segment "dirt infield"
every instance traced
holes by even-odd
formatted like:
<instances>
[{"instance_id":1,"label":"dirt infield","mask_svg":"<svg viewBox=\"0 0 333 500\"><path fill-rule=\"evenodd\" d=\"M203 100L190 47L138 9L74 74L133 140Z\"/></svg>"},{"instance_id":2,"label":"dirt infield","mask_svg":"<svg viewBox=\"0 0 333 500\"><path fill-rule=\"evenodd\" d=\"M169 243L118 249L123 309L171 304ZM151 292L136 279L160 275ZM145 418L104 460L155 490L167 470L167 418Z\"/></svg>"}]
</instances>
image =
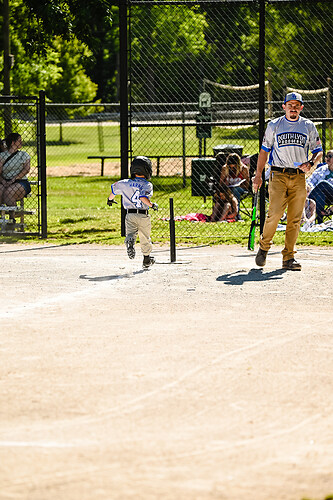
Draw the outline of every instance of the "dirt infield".
<instances>
[{"instance_id":1,"label":"dirt infield","mask_svg":"<svg viewBox=\"0 0 333 500\"><path fill-rule=\"evenodd\" d=\"M297 256L303 266L302 273L281 270L281 248L273 248L264 271L254 267L254 254L241 247L227 246L177 249L177 262L171 264L169 248L154 248L157 263L148 271L142 271L140 250L134 261L128 261L124 247L21 245L1 244L0 251L2 260L0 311L0 500L33 500L300 500L305 497L320 500L333 493L333 403L332 322L333 248L301 248Z\"/></svg>"}]
</instances>

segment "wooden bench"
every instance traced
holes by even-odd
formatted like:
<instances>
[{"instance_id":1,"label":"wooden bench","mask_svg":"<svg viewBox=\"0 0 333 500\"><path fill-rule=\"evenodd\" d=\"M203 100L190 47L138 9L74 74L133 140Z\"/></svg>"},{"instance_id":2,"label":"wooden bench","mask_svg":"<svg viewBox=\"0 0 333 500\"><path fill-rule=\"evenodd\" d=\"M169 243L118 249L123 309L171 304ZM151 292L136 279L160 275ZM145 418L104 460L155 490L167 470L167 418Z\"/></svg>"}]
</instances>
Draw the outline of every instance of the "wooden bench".
<instances>
[{"instance_id":1,"label":"wooden bench","mask_svg":"<svg viewBox=\"0 0 333 500\"><path fill-rule=\"evenodd\" d=\"M120 159L120 156L113 156L99 155L95 155L93 156L89 156L86 158L91 159L99 159L101 162L101 176L104 176L104 165L105 159Z\"/></svg>"},{"instance_id":2,"label":"wooden bench","mask_svg":"<svg viewBox=\"0 0 333 500\"><path fill-rule=\"evenodd\" d=\"M24 201L20 199L19 206L12 206L0 205L0 215L1 231L0 229L1 234L6 234L18 232L24 232L25 225L24 220L24 215L32 215L36 213L32 210L26 210L24 207ZM13 215L16 217L20 217L20 222L14 224L10 221Z\"/></svg>"}]
</instances>

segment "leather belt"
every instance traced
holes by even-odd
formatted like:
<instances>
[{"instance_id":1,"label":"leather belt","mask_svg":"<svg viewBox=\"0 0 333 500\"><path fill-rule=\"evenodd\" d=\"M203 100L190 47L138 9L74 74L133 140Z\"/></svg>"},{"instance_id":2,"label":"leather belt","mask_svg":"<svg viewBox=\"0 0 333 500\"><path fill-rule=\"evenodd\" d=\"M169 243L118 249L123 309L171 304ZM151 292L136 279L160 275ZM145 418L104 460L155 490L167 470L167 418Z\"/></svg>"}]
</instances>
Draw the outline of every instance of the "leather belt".
<instances>
[{"instance_id":1,"label":"leather belt","mask_svg":"<svg viewBox=\"0 0 333 500\"><path fill-rule=\"evenodd\" d=\"M127 209L127 213L136 213L148 215L149 211L148 210L140 209Z\"/></svg>"},{"instance_id":2,"label":"leather belt","mask_svg":"<svg viewBox=\"0 0 333 500\"><path fill-rule=\"evenodd\" d=\"M275 171L283 173L294 174L304 174L304 173L301 169L297 168L285 168L273 166L271 167L271 171Z\"/></svg>"}]
</instances>

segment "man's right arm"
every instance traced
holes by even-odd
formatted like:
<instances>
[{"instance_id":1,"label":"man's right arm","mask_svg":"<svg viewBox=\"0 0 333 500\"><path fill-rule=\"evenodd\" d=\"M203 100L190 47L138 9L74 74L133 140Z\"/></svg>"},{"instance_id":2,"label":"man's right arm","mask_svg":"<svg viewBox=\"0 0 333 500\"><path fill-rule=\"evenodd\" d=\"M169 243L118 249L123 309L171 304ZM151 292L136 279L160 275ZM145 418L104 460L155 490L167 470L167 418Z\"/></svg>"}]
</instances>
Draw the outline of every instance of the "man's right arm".
<instances>
[{"instance_id":1,"label":"man's right arm","mask_svg":"<svg viewBox=\"0 0 333 500\"><path fill-rule=\"evenodd\" d=\"M261 149L258 156L257 167L255 174L252 181L253 188L254 192L257 192L260 188L262 184L262 173L265 167L267 160L268 156L268 152L263 149Z\"/></svg>"}]
</instances>

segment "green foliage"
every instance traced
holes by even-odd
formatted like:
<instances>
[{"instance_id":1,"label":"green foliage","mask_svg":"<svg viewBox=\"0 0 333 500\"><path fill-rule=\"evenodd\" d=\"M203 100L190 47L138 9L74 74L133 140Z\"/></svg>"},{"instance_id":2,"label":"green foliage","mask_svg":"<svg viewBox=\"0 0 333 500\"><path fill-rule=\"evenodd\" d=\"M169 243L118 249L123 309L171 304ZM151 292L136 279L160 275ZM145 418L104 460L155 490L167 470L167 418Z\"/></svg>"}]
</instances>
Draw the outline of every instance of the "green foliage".
<instances>
[{"instance_id":1,"label":"green foliage","mask_svg":"<svg viewBox=\"0 0 333 500\"><path fill-rule=\"evenodd\" d=\"M234 85L246 85L258 82L259 17L258 2L220 2L213 2L199 5L158 5L154 3L130 6L131 17L132 99L138 102L192 102L202 89L203 78ZM118 99L117 78L117 55L119 48L118 31L118 2L102 0L62 0L10 0L12 51L15 57L15 65L12 72L13 93L34 94L41 88L45 89L49 98L69 102L99 99L110 102ZM273 97L280 100L285 84L301 88L324 88L327 84L327 77L331 77L333 32L328 21L331 17L332 1L317 1L315 5L315 17L310 2L292 2L266 3L266 65L273 68Z\"/></svg>"},{"instance_id":2,"label":"green foliage","mask_svg":"<svg viewBox=\"0 0 333 500\"><path fill-rule=\"evenodd\" d=\"M270 5L266 17L266 64L273 68L275 91L279 91L279 86L283 95L283 84L298 88L309 89L324 88L327 84L327 77L331 76L333 63L331 50L333 39L333 34L326 20L331 19L332 2L316 2L312 8L310 3L292 5L288 4ZM315 9L315 17L313 14Z\"/></svg>"},{"instance_id":3,"label":"green foliage","mask_svg":"<svg viewBox=\"0 0 333 500\"><path fill-rule=\"evenodd\" d=\"M83 44L76 39L65 41L61 40L60 37L56 37L52 44L59 55L59 60L62 71L62 78L57 80L52 86L46 87L46 93L49 99L54 102L66 102L70 103L75 102L92 102L97 92L97 85L90 80L85 71L81 62L84 57L88 57L92 53Z\"/></svg>"},{"instance_id":4,"label":"green foliage","mask_svg":"<svg viewBox=\"0 0 333 500\"><path fill-rule=\"evenodd\" d=\"M54 100L58 102L82 102L91 101L96 97L97 86L87 75L83 63L93 55L86 45L73 36L66 40L58 36L54 37L44 37L40 23L36 17L23 0L12 0L10 24L11 50L14 56L14 66L11 71L12 93L16 95L37 95L40 89L45 89L48 100Z\"/></svg>"},{"instance_id":5,"label":"green foliage","mask_svg":"<svg viewBox=\"0 0 333 500\"><path fill-rule=\"evenodd\" d=\"M40 27L39 31L42 35L39 46L43 48L50 38L59 35L64 39L69 39L74 36L91 47L98 45L99 39L97 33L104 27L110 27L112 23L112 15L111 6L118 3L114 1L98 0L91 1L87 0L83 2L79 0L63 0L60 2L57 0L24 0L24 4L28 6L30 14L30 18L37 20Z\"/></svg>"},{"instance_id":6,"label":"green foliage","mask_svg":"<svg viewBox=\"0 0 333 500\"><path fill-rule=\"evenodd\" d=\"M201 56L209 50L205 38L204 31L207 26L205 15L196 7L186 8L168 5L167 6L139 7L132 8L132 24L131 28L132 40L132 58L136 76L132 91L134 101L143 102L149 102L154 98L160 101L167 100L171 101L192 100L193 93L198 94L198 84L197 79L188 78L187 68L196 67L195 63L197 56ZM154 85L155 80L158 81L158 85Z\"/></svg>"}]
</instances>

